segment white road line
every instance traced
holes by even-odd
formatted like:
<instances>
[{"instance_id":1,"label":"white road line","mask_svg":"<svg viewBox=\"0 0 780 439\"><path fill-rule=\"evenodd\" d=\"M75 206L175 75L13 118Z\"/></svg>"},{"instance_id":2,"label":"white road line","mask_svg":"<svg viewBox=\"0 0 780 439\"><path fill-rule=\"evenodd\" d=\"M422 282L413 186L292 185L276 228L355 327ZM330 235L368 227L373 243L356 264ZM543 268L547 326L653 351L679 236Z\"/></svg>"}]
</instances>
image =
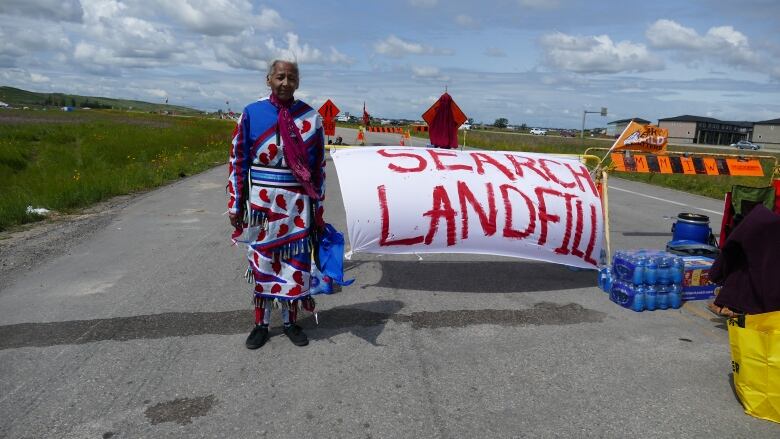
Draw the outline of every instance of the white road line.
<instances>
[{"instance_id":1,"label":"white road line","mask_svg":"<svg viewBox=\"0 0 780 439\"><path fill-rule=\"evenodd\" d=\"M684 203L677 202L668 200L661 198L625 189L618 188L613 186L609 186L609 190L615 190L641 196L668 203L686 207L690 207L698 210L710 213L721 216L723 215L723 212L719 212L715 211L694 206L690 206Z\"/></svg>"}]
</instances>

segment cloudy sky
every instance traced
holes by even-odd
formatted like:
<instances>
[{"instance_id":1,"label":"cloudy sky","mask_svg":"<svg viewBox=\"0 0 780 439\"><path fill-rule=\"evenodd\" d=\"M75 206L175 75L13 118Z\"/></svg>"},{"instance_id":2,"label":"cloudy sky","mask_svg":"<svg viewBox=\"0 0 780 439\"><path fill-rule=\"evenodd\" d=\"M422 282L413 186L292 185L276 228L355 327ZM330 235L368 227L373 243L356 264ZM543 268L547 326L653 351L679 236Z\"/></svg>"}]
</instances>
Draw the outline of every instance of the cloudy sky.
<instances>
[{"instance_id":1,"label":"cloudy sky","mask_svg":"<svg viewBox=\"0 0 780 439\"><path fill-rule=\"evenodd\" d=\"M318 106L330 97L343 112L360 113L364 100L371 115L392 118L418 118L446 88L468 116L489 124L501 116L518 125L579 128L584 110L609 109L609 115L588 114L586 126L604 126L611 120L634 117L652 120L686 114L751 121L780 118L780 0L658 0L654 2L547 0L341 0L337 1L175 0L0 0L0 84L41 92L59 92L175 103L205 110L239 109L268 92L264 79L267 63L274 58L295 56L301 65L302 84L296 96Z\"/></svg>"}]
</instances>

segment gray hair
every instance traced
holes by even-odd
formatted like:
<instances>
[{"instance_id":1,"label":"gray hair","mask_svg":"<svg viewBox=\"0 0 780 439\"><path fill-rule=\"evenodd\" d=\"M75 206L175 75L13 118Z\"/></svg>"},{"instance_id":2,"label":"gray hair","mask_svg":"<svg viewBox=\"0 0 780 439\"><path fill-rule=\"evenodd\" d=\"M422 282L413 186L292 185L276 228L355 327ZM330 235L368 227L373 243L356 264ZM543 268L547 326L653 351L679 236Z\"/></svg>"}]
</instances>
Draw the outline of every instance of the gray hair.
<instances>
[{"instance_id":1,"label":"gray hair","mask_svg":"<svg viewBox=\"0 0 780 439\"><path fill-rule=\"evenodd\" d=\"M273 73L274 69L277 64L282 62L291 64L299 75L300 77L299 71L299 67L297 61L298 60L278 59L274 59L268 66L267 76L269 76Z\"/></svg>"}]
</instances>

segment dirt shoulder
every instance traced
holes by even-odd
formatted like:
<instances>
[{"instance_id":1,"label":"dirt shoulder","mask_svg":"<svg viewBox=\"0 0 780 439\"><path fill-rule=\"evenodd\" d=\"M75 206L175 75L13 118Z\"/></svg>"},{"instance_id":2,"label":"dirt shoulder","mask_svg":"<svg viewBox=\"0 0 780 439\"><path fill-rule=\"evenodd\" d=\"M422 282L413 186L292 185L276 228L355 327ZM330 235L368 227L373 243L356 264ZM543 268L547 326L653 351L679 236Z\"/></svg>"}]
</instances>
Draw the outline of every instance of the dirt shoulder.
<instances>
[{"instance_id":1,"label":"dirt shoulder","mask_svg":"<svg viewBox=\"0 0 780 439\"><path fill-rule=\"evenodd\" d=\"M16 277L33 269L46 261L67 253L74 245L110 223L127 204L143 193L130 195L119 196L85 209L78 214L66 215L55 215L40 222L24 225L8 231L0 232L0 289L12 283Z\"/></svg>"}]
</instances>

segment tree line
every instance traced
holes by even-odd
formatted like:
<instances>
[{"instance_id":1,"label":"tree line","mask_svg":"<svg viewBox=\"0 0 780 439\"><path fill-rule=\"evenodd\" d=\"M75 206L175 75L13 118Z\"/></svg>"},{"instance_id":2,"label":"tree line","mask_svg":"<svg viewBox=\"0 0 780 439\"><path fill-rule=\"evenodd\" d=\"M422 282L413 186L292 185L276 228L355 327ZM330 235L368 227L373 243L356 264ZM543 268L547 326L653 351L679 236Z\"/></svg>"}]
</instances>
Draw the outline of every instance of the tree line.
<instances>
[{"instance_id":1,"label":"tree line","mask_svg":"<svg viewBox=\"0 0 780 439\"><path fill-rule=\"evenodd\" d=\"M51 106L66 107L64 106L100 109L110 109L114 107L111 105L103 104L98 101L92 101L88 98L78 101L72 96L69 97L65 95L55 94L48 94L41 104L45 106Z\"/></svg>"}]
</instances>

